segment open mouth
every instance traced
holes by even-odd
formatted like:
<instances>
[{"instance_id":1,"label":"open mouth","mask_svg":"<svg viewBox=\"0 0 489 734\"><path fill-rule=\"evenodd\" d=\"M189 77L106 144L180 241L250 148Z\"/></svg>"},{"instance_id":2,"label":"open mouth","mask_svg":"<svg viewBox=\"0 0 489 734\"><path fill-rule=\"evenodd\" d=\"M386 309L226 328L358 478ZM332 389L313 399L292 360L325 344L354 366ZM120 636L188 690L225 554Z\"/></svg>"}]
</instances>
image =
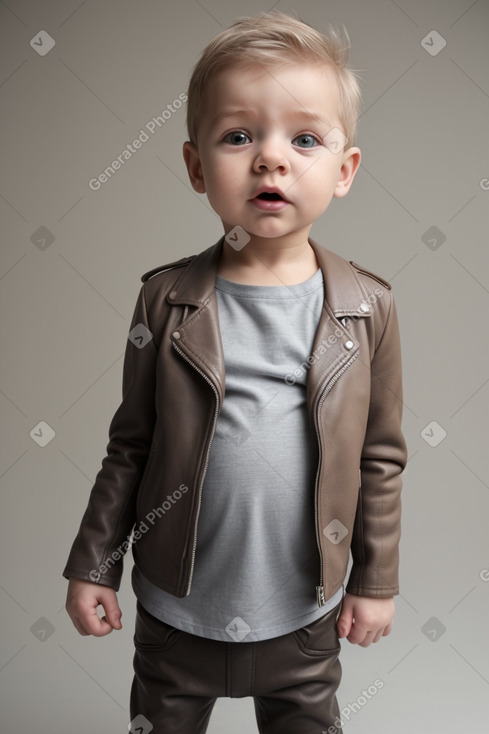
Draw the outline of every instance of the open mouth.
<instances>
[{"instance_id":1,"label":"open mouth","mask_svg":"<svg viewBox=\"0 0 489 734\"><path fill-rule=\"evenodd\" d=\"M284 200L283 197L276 193L272 193L264 192L255 197L264 200L277 201L281 200L282 201Z\"/></svg>"},{"instance_id":2,"label":"open mouth","mask_svg":"<svg viewBox=\"0 0 489 734\"><path fill-rule=\"evenodd\" d=\"M273 213L280 211L288 207L290 203L285 198L280 192L280 190L270 191L265 190L256 195L250 202L259 210Z\"/></svg>"}]
</instances>

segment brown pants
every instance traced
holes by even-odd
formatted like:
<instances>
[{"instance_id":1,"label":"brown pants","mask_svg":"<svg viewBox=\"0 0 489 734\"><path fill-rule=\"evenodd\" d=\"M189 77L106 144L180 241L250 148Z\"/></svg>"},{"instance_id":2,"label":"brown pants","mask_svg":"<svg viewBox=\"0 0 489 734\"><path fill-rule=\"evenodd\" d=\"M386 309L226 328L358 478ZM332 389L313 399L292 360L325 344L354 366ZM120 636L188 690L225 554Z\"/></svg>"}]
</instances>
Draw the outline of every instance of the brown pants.
<instances>
[{"instance_id":1,"label":"brown pants","mask_svg":"<svg viewBox=\"0 0 489 734\"><path fill-rule=\"evenodd\" d=\"M134 679L131 692L131 733L139 734L205 734L216 697L253 697L258 730L262 734L342 734L336 694L341 678L340 645L336 629L336 622L342 603L318 620L286 635L257 642L228 642L211 640L181 631L154 618L138 602L135 634Z\"/></svg>"}]
</instances>

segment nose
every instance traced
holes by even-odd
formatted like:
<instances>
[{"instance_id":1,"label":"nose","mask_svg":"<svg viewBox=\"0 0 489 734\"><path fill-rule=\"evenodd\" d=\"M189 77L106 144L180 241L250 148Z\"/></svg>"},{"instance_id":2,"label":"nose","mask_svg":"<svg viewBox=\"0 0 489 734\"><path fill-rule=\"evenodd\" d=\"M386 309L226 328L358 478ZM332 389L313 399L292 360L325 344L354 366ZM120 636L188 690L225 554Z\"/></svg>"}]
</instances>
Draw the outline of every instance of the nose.
<instances>
[{"instance_id":1,"label":"nose","mask_svg":"<svg viewBox=\"0 0 489 734\"><path fill-rule=\"evenodd\" d=\"M270 171L280 169L284 172L288 171L290 166L285 150L285 144L276 137L269 136L265 138L258 143L258 150L253 163L253 168L255 172L259 172L264 168Z\"/></svg>"}]
</instances>

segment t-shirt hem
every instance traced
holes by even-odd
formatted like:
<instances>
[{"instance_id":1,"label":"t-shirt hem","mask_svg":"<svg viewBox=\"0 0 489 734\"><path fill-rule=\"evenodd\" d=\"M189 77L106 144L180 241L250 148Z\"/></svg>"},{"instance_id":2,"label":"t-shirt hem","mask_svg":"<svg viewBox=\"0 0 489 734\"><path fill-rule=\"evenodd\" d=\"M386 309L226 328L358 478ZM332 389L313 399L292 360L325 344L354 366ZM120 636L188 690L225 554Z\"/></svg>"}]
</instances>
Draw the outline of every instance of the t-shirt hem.
<instances>
[{"instance_id":1,"label":"t-shirt hem","mask_svg":"<svg viewBox=\"0 0 489 734\"><path fill-rule=\"evenodd\" d=\"M175 616L153 603L140 587L133 575L132 586L138 600L147 612L161 621L182 631L195 636L226 642L257 642L282 636L288 634L316 621L334 609L342 600L344 593L343 585L324 605L309 613L272 627L257 629L251 629L242 636L248 625L247 621L238 616L229 620L228 626L232 629L231 625L240 627L242 631L239 635L240 639L235 635L230 634L225 627L216 628L198 625L189 621Z\"/></svg>"}]
</instances>

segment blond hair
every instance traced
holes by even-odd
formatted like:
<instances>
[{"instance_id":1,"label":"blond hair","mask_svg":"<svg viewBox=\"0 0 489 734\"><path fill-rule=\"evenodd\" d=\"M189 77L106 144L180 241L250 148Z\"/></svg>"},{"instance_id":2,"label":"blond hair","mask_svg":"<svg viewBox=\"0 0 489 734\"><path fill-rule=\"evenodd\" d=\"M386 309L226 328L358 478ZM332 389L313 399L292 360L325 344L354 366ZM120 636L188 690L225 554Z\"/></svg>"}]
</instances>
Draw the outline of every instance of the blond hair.
<instances>
[{"instance_id":1,"label":"blond hair","mask_svg":"<svg viewBox=\"0 0 489 734\"><path fill-rule=\"evenodd\" d=\"M186 123L190 141L197 145L198 128L204 114L207 88L214 75L223 70L255 64L261 64L268 68L289 63L327 64L335 70L339 92L339 111L347 141L345 148L355 145L361 96L356 72L347 66L350 44L346 27L340 32L330 25L325 36L306 22L279 11L271 11L240 18L227 29L216 36L207 46L194 67L188 88L187 115Z\"/></svg>"}]
</instances>

